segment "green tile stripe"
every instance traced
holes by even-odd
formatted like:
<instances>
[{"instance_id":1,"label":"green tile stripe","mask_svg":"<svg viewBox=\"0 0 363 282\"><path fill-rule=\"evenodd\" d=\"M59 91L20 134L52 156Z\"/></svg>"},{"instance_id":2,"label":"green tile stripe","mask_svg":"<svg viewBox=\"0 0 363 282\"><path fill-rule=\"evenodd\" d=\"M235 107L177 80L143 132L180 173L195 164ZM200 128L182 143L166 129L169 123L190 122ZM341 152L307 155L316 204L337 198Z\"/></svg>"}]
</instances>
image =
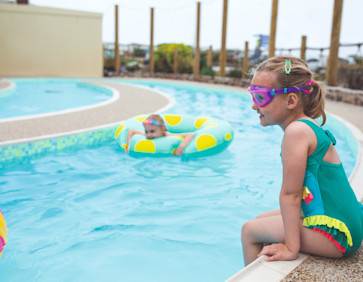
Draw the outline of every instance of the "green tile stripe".
<instances>
[{"instance_id":1,"label":"green tile stripe","mask_svg":"<svg viewBox=\"0 0 363 282\"><path fill-rule=\"evenodd\" d=\"M38 158L48 153L57 152L67 149L76 149L84 147L97 145L114 140L114 136L117 126L83 133L44 140L0 147L0 168L6 168L28 162L33 159Z\"/></svg>"}]
</instances>

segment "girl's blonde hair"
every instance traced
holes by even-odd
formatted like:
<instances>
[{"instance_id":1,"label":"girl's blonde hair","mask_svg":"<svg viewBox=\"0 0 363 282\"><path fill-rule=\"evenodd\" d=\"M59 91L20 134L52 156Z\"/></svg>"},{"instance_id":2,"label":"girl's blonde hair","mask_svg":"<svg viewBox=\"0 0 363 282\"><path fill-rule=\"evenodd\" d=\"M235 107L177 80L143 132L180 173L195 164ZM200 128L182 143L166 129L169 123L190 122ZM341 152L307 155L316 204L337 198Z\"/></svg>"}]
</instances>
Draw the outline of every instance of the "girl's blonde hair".
<instances>
[{"instance_id":1,"label":"girl's blonde hair","mask_svg":"<svg viewBox=\"0 0 363 282\"><path fill-rule=\"evenodd\" d=\"M312 72L304 61L298 58L289 56L275 56L261 63L256 69L255 73L266 71L275 73L277 78L273 89L300 87L308 83L313 76ZM324 109L324 88L320 82L316 82L304 87L303 88L311 92L307 94L301 91L295 92L299 97L302 104L303 110L306 115L314 119L322 116L322 126L326 121L326 115ZM287 75L285 68L286 61L291 61L291 72Z\"/></svg>"}]
</instances>

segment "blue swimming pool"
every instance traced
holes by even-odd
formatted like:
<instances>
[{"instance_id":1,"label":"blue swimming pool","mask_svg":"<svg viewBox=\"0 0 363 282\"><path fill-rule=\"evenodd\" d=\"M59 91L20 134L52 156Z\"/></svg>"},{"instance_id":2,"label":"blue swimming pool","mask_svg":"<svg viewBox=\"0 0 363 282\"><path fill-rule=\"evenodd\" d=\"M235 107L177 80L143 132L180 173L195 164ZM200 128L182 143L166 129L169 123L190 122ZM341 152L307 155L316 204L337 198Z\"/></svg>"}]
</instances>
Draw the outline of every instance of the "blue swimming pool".
<instances>
[{"instance_id":1,"label":"blue swimming pool","mask_svg":"<svg viewBox=\"0 0 363 282\"><path fill-rule=\"evenodd\" d=\"M8 241L0 265L1 281L217 281L223 281L241 269L243 265L240 237L240 228L245 221L254 217L261 212L278 207L278 198L281 182L281 171L280 148L282 132L278 127L261 128L257 114L252 109L249 95L237 92L200 87L167 83L136 82L141 85L162 91L174 97L177 104L168 112L189 115L209 115L226 120L234 127L234 140L226 150L217 155L195 159L179 158L133 158L123 154L116 143L111 139L98 145L91 145L76 149L70 147L0 171L0 206L7 221L9 230ZM340 153L347 173L352 173L356 160L356 151L350 144L352 139L330 116L327 127L337 138L337 149ZM135 82L122 80L127 83Z\"/></svg>"},{"instance_id":2,"label":"blue swimming pool","mask_svg":"<svg viewBox=\"0 0 363 282\"><path fill-rule=\"evenodd\" d=\"M82 80L70 79L9 79L16 87L0 92L0 119L8 118L21 117L67 110L88 106L107 101L111 99L113 95L112 91L106 88L82 82Z\"/></svg>"}]
</instances>

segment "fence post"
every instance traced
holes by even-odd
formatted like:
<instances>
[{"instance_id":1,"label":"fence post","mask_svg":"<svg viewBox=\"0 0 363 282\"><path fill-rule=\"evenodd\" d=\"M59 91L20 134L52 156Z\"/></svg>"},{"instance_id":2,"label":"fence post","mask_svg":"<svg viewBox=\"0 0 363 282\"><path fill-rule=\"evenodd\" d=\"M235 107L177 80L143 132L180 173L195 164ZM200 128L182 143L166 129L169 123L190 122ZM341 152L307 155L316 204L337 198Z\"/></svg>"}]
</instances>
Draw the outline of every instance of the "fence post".
<instances>
[{"instance_id":1,"label":"fence post","mask_svg":"<svg viewBox=\"0 0 363 282\"><path fill-rule=\"evenodd\" d=\"M174 49L174 55L173 70L174 74L177 74L178 70L178 49L177 45Z\"/></svg>"},{"instance_id":2,"label":"fence post","mask_svg":"<svg viewBox=\"0 0 363 282\"><path fill-rule=\"evenodd\" d=\"M340 34L341 22L342 14L343 0L335 0L332 27L331 38L329 56L326 75L327 85L332 86L337 86L338 62L339 40Z\"/></svg>"},{"instance_id":3,"label":"fence post","mask_svg":"<svg viewBox=\"0 0 363 282\"><path fill-rule=\"evenodd\" d=\"M103 56L102 55L103 61L103 69L102 67L103 71L105 67L105 62L106 50L104 44L102 44Z\"/></svg>"},{"instance_id":4,"label":"fence post","mask_svg":"<svg viewBox=\"0 0 363 282\"><path fill-rule=\"evenodd\" d=\"M196 76L200 74L200 51L199 47L200 29L200 2L197 2L197 22L196 41L195 55L194 62L194 75Z\"/></svg>"},{"instance_id":5,"label":"fence post","mask_svg":"<svg viewBox=\"0 0 363 282\"><path fill-rule=\"evenodd\" d=\"M212 46L210 46L207 54L207 65L208 67L212 67L213 65L213 55Z\"/></svg>"},{"instance_id":6,"label":"fence post","mask_svg":"<svg viewBox=\"0 0 363 282\"><path fill-rule=\"evenodd\" d=\"M150 14L151 18L150 27L150 40L149 57L149 71L150 73L154 73L154 49L153 36L154 30L153 32L154 26L154 8L151 8Z\"/></svg>"},{"instance_id":7,"label":"fence post","mask_svg":"<svg viewBox=\"0 0 363 282\"><path fill-rule=\"evenodd\" d=\"M242 70L242 78L247 78L248 68L249 63L248 54L249 50L247 49L249 48L248 45L248 41L246 41L245 44L245 49L243 61Z\"/></svg>"},{"instance_id":8,"label":"fence post","mask_svg":"<svg viewBox=\"0 0 363 282\"><path fill-rule=\"evenodd\" d=\"M307 37L306 36L302 36L301 43L300 58L305 61L306 59L306 41Z\"/></svg>"},{"instance_id":9,"label":"fence post","mask_svg":"<svg viewBox=\"0 0 363 282\"><path fill-rule=\"evenodd\" d=\"M116 75L117 74L119 74L120 70L120 59L119 50L118 33L118 5L115 5L115 48L115 60L114 65Z\"/></svg>"},{"instance_id":10,"label":"fence post","mask_svg":"<svg viewBox=\"0 0 363 282\"><path fill-rule=\"evenodd\" d=\"M277 20L278 4L278 0L273 0L271 18L270 34L269 39L269 52L268 57L270 58L275 56L275 46L276 32Z\"/></svg>"},{"instance_id":11,"label":"fence post","mask_svg":"<svg viewBox=\"0 0 363 282\"><path fill-rule=\"evenodd\" d=\"M219 76L225 77L226 57L226 32L227 18L227 14L228 0L224 0L223 9L223 14L222 33L222 41L220 53L219 58L220 63L219 68L220 66Z\"/></svg>"}]
</instances>

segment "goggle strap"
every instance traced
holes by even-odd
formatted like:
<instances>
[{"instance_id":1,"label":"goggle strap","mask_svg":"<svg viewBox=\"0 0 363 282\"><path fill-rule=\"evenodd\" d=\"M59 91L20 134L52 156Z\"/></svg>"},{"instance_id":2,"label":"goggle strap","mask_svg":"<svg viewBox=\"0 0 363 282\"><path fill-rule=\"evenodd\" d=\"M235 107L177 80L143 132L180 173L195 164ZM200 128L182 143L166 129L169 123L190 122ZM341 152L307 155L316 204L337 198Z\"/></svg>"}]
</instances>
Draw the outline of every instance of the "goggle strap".
<instances>
[{"instance_id":1,"label":"goggle strap","mask_svg":"<svg viewBox=\"0 0 363 282\"><path fill-rule=\"evenodd\" d=\"M159 123L152 119L147 119L143 121L143 125L145 126L146 124L151 125L157 125L161 127L162 127L162 124Z\"/></svg>"}]
</instances>

